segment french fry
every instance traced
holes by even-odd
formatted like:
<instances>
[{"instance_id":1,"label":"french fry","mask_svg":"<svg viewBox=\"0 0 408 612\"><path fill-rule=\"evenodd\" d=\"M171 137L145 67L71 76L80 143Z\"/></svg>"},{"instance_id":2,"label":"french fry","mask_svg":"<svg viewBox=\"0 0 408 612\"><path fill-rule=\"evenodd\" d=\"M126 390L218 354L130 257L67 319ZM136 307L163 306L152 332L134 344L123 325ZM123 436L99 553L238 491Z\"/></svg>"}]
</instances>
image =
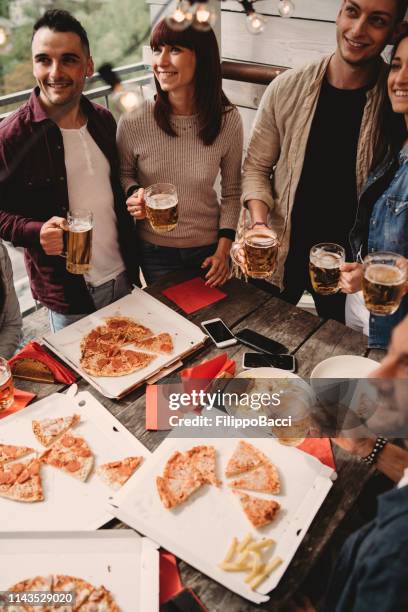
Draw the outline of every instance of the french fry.
<instances>
[{"instance_id":1,"label":"french fry","mask_svg":"<svg viewBox=\"0 0 408 612\"><path fill-rule=\"evenodd\" d=\"M238 556L237 562L238 564L242 564L246 562L250 554L250 552L247 548L244 552L240 553L239 558Z\"/></svg>"},{"instance_id":2,"label":"french fry","mask_svg":"<svg viewBox=\"0 0 408 612\"><path fill-rule=\"evenodd\" d=\"M259 560L255 558L255 561L253 565L252 570L249 574L245 579L244 582L248 584L253 580L254 580L257 575L263 572L264 572L266 567L264 563L260 562L259 561Z\"/></svg>"},{"instance_id":3,"label":"french fry","mask_svg":"<svg viewBox=\"0 0 408 612\"><path fill-rule=\"evenodd\" d=\"M229 562L224 562L220 564L219 565L220 568L226 571L233 572L238 572L247 571L251 569L251 566L247 564L241 564Z\"/></svg>"},{"instance_id":4,"label":"french fry","mask_svg":"<svg viewBox=\"0 0 408 612\"><path fill-rule=\"evenodd\" d=\"M275 557L264 569L262 572L257 574L252 580L248 582L252 590L255 590L278 566L282 563L282 559L279 557ZM247 582L247 580L244 581Z\"/></svg>"},{"instance_id":5,"label":"french fry","mask_svg":"<svg viewBox=\"0 0 408 612\"><path fill-rule=\"evenodd\" d=\"M229 563L233 558L235 554L238 544L238 540L235 536L229 548L223 561L223 563Z\"/></svg>"},{"instance_id":6,"label":"french fry","mask_svg":"<svg viewBox=\"0 0 408 612\"><path fill-rule=\"evenodd\" d=\"M239 553L243 552L250 543L252 542L253 538L251 534L249 532L242 541L243 542L240 542L238 546L237 551Z\"/></svg>"},{"instance_id":7,"label":"french fry","mask_svg":"<svg viewBox=\"0 0 408 612\"><path fill-rule=\"evenodd\" d=\"M253 542L247 546L247 550L250 551L259 551L263 549L268 548L276 543L273 539L264 539L258 542Z\"/></svg>"}]
</instances>

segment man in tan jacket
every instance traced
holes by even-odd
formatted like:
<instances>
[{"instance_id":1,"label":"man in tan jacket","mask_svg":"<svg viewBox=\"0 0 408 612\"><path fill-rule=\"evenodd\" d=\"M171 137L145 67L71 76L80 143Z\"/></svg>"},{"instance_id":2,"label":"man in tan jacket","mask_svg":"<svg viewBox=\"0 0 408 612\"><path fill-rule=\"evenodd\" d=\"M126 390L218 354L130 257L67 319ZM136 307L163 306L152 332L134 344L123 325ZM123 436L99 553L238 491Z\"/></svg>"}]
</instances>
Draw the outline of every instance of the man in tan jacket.
<instances>
[{"instance_id":1,"label":"man in tan jacket","mask_svg":"<svg viewBox=\"0 0 408 612\"><path fill-rule=\"evenodd\" d=\"M375 150L378 119L384 94L387 68L380 56L384 48L401 29L407 5L407 0L343 0L337 18L337 47L334 54L300 69L288 70L271 83L264 94L257 114L244 165L242 202L250 210L252 224L265 224L268 219L278 236L281 244L276 271L270 281L253 281L268 291L295 305L306 289L311 290L319 316L344 321L345 295L320 296L311 289L308 271L309 251L312 246L320 242L334 242L342 245L351 258L348 236L356 216L358 196L368 176Z\"/></svg>"}]
</instances>

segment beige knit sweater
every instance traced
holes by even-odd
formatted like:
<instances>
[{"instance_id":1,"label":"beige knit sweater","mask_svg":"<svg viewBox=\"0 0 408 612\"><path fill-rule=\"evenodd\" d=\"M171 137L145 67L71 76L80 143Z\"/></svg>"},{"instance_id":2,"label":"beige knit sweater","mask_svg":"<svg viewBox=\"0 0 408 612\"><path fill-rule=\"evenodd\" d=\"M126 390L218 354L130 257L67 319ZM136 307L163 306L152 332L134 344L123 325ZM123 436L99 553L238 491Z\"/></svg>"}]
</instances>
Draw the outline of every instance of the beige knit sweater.
<instances>
[{"instance_id":1,"label":"beige knit sweater","mask_svg":"<svg viewBox=\"0 0 408 612\"><path fill-rule=\"evenodd\" d=\"M117 139L121 165L121 180L125 193L134 184L144 187L161 182L174 184L177 188L179 203L179 219L177 227L167 234L157 234L146 220L137 223L139 238L157 245L180 248L209 245L218 241L218 229L236 229L240 208L243 135L242 123L238 110L234 108L225 114L222 129L213 144L209 146L204 145L198 136L198 116L172 116L171 122L178 136L172 138L159 128L153 117L154 101L146 101L141 112L122 117L119 123ZM219 171L221 171L221 201L219 204L214 187Z\"/></svg>"}]
</instances>

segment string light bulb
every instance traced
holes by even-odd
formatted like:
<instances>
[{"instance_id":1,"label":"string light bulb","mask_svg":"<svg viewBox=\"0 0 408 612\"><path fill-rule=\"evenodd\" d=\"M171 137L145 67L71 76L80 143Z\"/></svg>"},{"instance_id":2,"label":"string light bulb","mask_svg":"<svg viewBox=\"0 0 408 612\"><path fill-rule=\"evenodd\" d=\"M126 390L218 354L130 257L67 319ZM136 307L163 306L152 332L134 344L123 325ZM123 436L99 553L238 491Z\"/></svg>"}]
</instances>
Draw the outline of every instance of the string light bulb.
<instances>
[{"instance_id":1,"label":"string light bulb","mask_svg":"<svg viewBox=\"0 0 408 612\"><path fill-rule=\"evenodd\" d=\"M266 22L264 17L252 11L247 15L246 20L246 25L249 32L253 34L259 34L263 32L265 28Z\"/></svg>"},{"instance_id":2,"label":"string light bulb","mask_svg":"<svg viewBox=\"0 0 408 612\"><path fill-rule=\"evenodd\" d=\"M136 111L140 111L144 102L144 95L141 86L137 86L133 84L126 84L122 84L122 89L116 91L113 95L113 100L120 111L122 113L128 114Z\"/></svg>"},{"instance_id":3,"label":"string light bulb","mask_svg":"<svg viewBox=\"0 0 408 612\"><path fill-rule=\"evenodd\" d=\"M217 10L212 0L207 1L195 3L193 11L194 11L194 17L192 23L192 27L197 30L202 31L209 31L215 24L217 17Z\"/></svg>"},{"instance_id":4,"label":"string light bulb","mask_svg":"<svg viewBox=\"0 0 408 612\"><path fill-rule=\"evenodd\" d=\"M6 53L11 50L11 29L9 21L5 19L0 17L0 53Z\"/></svg>"},{"instance_id":5,"label":"string light bulb","mask_svg":"<svg viewBox=\"0 0 408 612\"><path fill-rule=\"evenodd\" d=\"M295 8L295 6L292 0L279 0L278 9L279 13L282 18L289 18L293 15Z\"/></svg>"},{"instance_id":6,"label":"string light bulb","mask_svg":"<svg viewBox=\"0 0 408 612\"><path fill-rule=\"evenodd\" d=\"M181 0L177 5L173 12L165 18L167 24L172 30L177 31L182 31L188 28L191 24L193 20L192 7L188 0Z\"/></svg>"}]
</instances>

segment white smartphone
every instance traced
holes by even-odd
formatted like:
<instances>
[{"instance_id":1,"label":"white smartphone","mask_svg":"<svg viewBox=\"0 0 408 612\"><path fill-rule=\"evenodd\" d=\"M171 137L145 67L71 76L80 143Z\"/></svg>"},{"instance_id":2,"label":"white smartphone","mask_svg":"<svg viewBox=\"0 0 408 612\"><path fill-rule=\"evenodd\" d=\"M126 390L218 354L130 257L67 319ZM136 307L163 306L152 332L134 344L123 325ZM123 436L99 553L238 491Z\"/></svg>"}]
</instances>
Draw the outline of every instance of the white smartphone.
<instances>
[{"instance_id":1,"label":"white smartphone","mask_svg":"<svg viewBox=\"0 0 408 612\"><path fill-rule=\"evenodd\" d=\"M206 332L210 337L218 348L222 348L230 346L236 344L237 340L229 329L223 321L219 318L214 319L202 322L201 325Z\"/></svg>"},{"instance_id":2,"label":"white smartphone","mask_svg":"<svg viewBox=\"0 0 408 612\"><path fill-rule=\"evenodd\" d=\"M286 370L290 372L295 372L296 368L296 361L294 356L286 354L268 355L257 353L246 352L243 356L242 365L243 369L249 369L261 367L271 367Z\"/></svg>"}]
</instances>

